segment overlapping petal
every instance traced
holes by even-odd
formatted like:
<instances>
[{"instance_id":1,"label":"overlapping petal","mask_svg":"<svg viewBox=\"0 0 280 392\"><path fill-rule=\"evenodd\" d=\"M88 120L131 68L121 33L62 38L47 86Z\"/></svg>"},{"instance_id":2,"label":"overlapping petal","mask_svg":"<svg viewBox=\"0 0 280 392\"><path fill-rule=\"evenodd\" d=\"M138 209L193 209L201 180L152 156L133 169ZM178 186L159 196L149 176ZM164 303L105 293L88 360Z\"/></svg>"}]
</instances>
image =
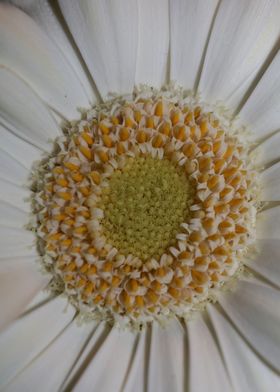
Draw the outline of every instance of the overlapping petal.
<instances>
[{"instance_id":1,"label":"overlapping petal","mask_svg":"<svg viewBox=\"0 0 280 392\"><path fill-rule=\"evenodd\" d=\"M199 90L207 101L221 101L234 111L242 101L244 96L254 81L271 52L277 43L280 31L279 21L280 11L280 5L278 1L272 0L267 1L257 0L249 0L240 2L232 1L221 1L215 21L209 42L199 85Z\"/></svg>"},{"instance_id":2,"label":"overlapping petal","mask_svg":"<svg viewBox=\"0 0 280 392\"><path fill-rule=\"evenodd\" d=\"M0 50L1 64L11 69L26 81L41 97L54 110L71 119L77 115L76 109L80 107L89 107L89 101L81 84L71 66L57 47L29 16L17 8L1 3L0 8Z\"/></svg>"},{"instance_id":3,"label":"overlapping petal","mask_svg":"<svg viewBox=\"0 0 280 392\"><path fill-rule=\"evenodd\" d=\"M169 2L166 0L154 0L156 1L143 0L138 3L138 25L138 43L136 69L135 84L147 84L159 88L167 82L169 77L168 73L169 53ZM148 25L150 29L146 29Z\"/></svg>"},{"instance_id":4,"label":"overlapping petal","mask_svg":"<svg viewBox=\"0 0 280 392\"><path fill-rule=\"evenodd\" d=\"M240 281L235 292L225 295L220 295L219 300L228 317L230 318L238 330L260 356L264 360L274 369L279 371L280 343L280 328L279 301L279 291L275 289L257 281Z\"/></svg>"},{"instance_id":5,"label":"overlapping petal","mask_svg":"<svg viewBox=\"0 0 280 392\"><path fill-rule=\"evenodd\" d=\"M59 0L61 10L70 30L102 97L105 98L109 93L128 94L132 92L135 80L137 50L138 34L138 6L136 0L124 0L121 5L113 0L106 1L98 0L93 1L87 0Z\"/></svg>"}]
</instances>

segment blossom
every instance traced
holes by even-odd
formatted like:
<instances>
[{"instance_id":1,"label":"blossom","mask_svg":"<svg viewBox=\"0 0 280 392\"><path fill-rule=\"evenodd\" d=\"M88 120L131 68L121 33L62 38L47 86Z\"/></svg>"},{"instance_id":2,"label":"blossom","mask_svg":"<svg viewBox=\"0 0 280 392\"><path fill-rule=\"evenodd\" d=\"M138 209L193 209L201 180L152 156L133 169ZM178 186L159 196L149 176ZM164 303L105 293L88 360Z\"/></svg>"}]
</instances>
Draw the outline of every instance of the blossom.
<instances>
[{"instance_id":1,"label":"blossom","mask_svg":"<svg viewBox=\"0 0 280 392\"><path fill-rule=\"evenodd\" d=\"M61 1L57 3L42 1L14 1L0 6L1 90L0 105L1 127L0 167L1 249L0 279L1 283L0 385L11 391L23 390L178 391L277 390L279 382L279 279L278 240L280 235L279 182L279 25L280 6L277 1L140 1ZM52 275L42 273L40 265Z\"/></svg>"}]
</instances>

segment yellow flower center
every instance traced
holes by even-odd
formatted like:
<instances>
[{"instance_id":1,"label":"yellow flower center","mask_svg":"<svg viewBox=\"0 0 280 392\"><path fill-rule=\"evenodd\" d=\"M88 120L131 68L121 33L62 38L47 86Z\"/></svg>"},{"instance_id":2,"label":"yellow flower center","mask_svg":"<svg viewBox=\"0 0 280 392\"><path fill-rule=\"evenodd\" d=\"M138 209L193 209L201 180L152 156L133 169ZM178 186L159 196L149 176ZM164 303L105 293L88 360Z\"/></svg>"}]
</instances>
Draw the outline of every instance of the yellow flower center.
<instances>
[{"instance_id":1,"label":"yellow flower center","mask_svg":"<svg viewBox=\"0 0 280 392\"><path fill-rule=\"evenodd\" d=\"M122 170L115 171L109 181L109 186L103 193L100 206L104 212L104 218L101 222L104 228L104 233L107 241L117 248L120 253L127 256L131 254L143 260L153 257L161 257L167 247L176 244L176 236L182 223L187 219L187 206L189 195L189 186L184 171L177 168L166 159L155 159L148 156L134 159L129 158Z\"/></svg>"},{"instance_id":2,"label":"yellow flower center","mask_svg":"<svg viewBox=\"0 0 280 392\"><path fill-rule=\"evenodd\" d=\"M236 273L249 246L255 238L255 226L254 172L248 169L247 151L237 136L230 133L222 118L218 119L214 114L193 103L193 98L177 99L152 94L148 98L134 95L134 100L125 102L120 98L90 111L85 119L70 126L63 138L56 143L56 151L40 168L34 200L34 212L37 217L36 231L44 265L53 275L53 280L80 310L104 318L113 320L124 315L129 323L143 323L152 319L171 315L184 316L212 297L213 291L222 285Z\"/></svg>"}]
</instances>

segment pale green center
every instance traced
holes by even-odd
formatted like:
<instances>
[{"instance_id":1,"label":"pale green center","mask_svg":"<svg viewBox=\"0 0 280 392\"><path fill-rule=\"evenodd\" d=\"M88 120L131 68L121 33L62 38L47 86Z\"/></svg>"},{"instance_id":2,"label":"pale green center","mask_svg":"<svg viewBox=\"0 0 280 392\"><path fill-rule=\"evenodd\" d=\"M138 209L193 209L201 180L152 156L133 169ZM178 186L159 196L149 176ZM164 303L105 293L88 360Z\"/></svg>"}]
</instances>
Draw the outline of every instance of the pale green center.
<instances>
[{"instance_id":1,"label":"pale green center","mask_svg":"<svg viewBox=\"0 0 280 392\"><path fill-rule=\"evenodd\" d=\"M129 159L124 169L115 171L109 180L109 189L102 197L102 207L104 211L104 216L102 223L107 241L113 245L124 255L131 254L145 260L153 256L158 257L163 254L167 247L176 243L176 235L179 231L180 224L186 220L190 196L190 185L183 171L177 168L167 159L160 160L149 157Z\"/></svg>"}]
</instances>

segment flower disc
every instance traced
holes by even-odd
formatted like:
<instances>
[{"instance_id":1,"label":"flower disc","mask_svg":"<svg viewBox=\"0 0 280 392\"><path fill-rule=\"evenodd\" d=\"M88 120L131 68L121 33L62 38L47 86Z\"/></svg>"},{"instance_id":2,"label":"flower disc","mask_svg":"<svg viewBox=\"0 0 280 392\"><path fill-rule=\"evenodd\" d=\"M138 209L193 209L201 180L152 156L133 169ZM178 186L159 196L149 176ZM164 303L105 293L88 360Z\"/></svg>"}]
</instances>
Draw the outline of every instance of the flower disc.
<instances>
[{"instance_id":1,"label":"flower disc","mask_svg":"<svg viewBox=\"0 0 280 392\"><path fill-rule=\"evenodd\" d=\"M36 186L34 209L37 217L36 230L44 266L53 274L53 280L60 289L66 293L78 309L88 314L112 320L121 319L130 324L173 316L185 316L212 298L215 291L233 276L240 267L246 251L255 238L256 201L253 196L255 189L254 173L247 160L247 147L242 144L238 135L230 130L229 122L212 112L192 98L169 93L155 93L151 92L136 94L130 102L120 97L88 112L80 122L70 124L64 137L56 141L56 149L49 159L41 165Z\"/></svg>"}]
</instances>

